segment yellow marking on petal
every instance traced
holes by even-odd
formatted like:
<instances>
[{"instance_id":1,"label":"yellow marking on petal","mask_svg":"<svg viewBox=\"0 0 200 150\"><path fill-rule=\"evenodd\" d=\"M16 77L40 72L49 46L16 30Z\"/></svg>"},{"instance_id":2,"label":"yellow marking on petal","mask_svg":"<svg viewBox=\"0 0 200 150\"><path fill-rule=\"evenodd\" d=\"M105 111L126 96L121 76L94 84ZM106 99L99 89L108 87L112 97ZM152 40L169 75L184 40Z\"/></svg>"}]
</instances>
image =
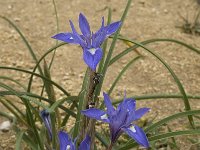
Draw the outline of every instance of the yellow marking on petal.
<instances>
[{"instance_id":1,"label":"yellow marking on petal","mask_svg":"<svg viewBox=\"0 0 200 150\"><path fill-rule=\"evenodd\" d=\"M92 48L88 50L92 55L94 55L97 49L93 48Z\"/></svg>"},{"instance_id":2,"label":"yellow marking on petal","mask_svg":"<svg viewBox=\"0 0 200 150\"><path fill-rule=\"evenodd\" d=\"M132 125L129 129L133 132L135 133L136 131L135 127L133 126Z\"/></svg>"},{"instance_id":3,"label":"yellow marking on petal","mask_svg":"<svg viewBox=\"0 0 200 150\"><path fill-rule=\"evenodd\" d=\"M70 145L67 145L66 150L70 150Z\"/></svg>"},{"instance_id":4,"label":"yellow marking on petal","mask_svg":"<svg viewBox=\"0 0 200 150\"><path fill-rule=\"evenodd\" d=\"M108 119L108 118L107 114L102 115L100 118L103 119Z\"/></svg>"}]
</instances>

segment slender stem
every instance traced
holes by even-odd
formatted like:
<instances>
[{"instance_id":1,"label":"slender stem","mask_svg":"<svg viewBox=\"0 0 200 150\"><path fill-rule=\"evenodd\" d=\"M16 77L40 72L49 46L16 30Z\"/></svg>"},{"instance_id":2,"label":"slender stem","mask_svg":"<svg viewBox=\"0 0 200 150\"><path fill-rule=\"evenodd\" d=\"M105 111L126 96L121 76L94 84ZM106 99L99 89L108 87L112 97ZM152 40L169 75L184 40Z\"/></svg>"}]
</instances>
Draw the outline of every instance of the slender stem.
<instances>
[{"instance_id":1,"label":"slender stem","mask_svg":"<svg viewBox=\"0 0 200 150\"><path fill-rule=\"evenodd\" d=\"M95 80L97 73L94 71L90 69L90 75L89 73L90 78L89 89L87 95L87 100L88 106L92 101L93 103L93 99L94 91L96 87L97 83L96 84Z\"/></svg>"},{"instance_id":2,"label":"slender stem","mask_svg":"<svg viewBox=\"0 0 200 150\"><path fill-rule=\"evenodd\" d=\"M95 80L97 79L98 81L98 76L96 72L90 69L90 78L89 89L87 95L87 107L89 107L90 108L92 103L93 105L94 103L94 108L96 105L95 106L93 98L94 96L94 92L96 87L98 83L99 82ZM87 122L86 121L87 125L87 129L86 131L89 136L90 134L91 139L91 143L90 148L92 150L94 150L95 138L94 139L95 134L94 136L95 131L94 133L95 129L95 120L87 118L86 120Z\"/></svg>"},{"instance_id":3,"label":"slender stem","mask_svg":"<svg viewBox=\"0 0 200 150\"><path fill-rule=\"evenodd\" d=\"M98 106L94 103L94 92L96 87L99 82L99 77L98 73L95 72L97 71L94 71L89 68L89 82L88 91L86 96L86 100L85 104L86 103L85 107L88 109L89 108ZM90 149L93 150L94 150L94 146L95 140L94 136L95 126L95 120L88 118L84 116L83 119L83 126L82 128L80 140L82 140L85 136L87 133L91 138L91 144Z\"/></svg>"}]
</instances>

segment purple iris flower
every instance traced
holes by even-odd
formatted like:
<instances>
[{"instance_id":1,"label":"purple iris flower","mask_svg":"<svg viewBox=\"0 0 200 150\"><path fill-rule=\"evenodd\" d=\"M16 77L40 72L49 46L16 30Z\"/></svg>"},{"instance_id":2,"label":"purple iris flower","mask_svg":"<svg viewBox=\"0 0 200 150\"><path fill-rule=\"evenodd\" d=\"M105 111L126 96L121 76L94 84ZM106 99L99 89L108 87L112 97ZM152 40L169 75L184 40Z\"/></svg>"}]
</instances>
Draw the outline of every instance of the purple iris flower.
<instances>
[{"instance_id":1,"label":"purple iris flower","mask_svg":"<svg viewBox=\"0 0 200 150\"><path fill-rule=\"evenodd\" d=\"M95 33L91 32L89 23L88 22L85 16L81 13L80 12L79 19L79 27L82 33L83 34L78 34L71 20L70 19L70 24L72 31L72 32L61 33L57 34L54 36L52 38L63 41L67 43L79 44L82 47L83 51L83 58L86 64L94 71L96 70L96 67L100 61L103 55L103 52L101 48L101 44L105 41L104 40L117 31L121 24L121 21L115 22L106 26L104 26L104 18L102 18L102 24L99 30L96 32Z\"/></svg>"},{"instance_id":2,"label":"purple iris flower","mask_svg":"<svg viewBox=\"0 0 200 150\"><path fill-rule=\"evenodd\" d=\"M82 111L82 113L88 117L98 120L102 121L109 124L109 126L111 134L111 143L115 143L119 136L124 132L126 133L132 138L139 144L145 147L149 147L149 143L145 133L144 132L140 127L132 123L133 121L137 120L150 110L149 108L141 108L136 110L136 101L131 98L127 98L125 97L123 101L120 103L116 109L113 106L109 97L105 92L104 94L104 102L106 106L107 110L103 111L99 109L93 108L87 109Z\"/></svg>"},{"instance_id":3,"label":"purple iris flower","mask_svg":"<svg viewBox=\"0 0 200 150\"><path fill-rule=\"evenodd\" d=\"M50 115L48 111L46 110L42 110L40 113L40 115L48 132L50 138L52 141L52 129Z\"/></svg>"},{"instance_id":4,"label":"purple iris flower","mask_svg":"<svg viewBox=\"0 0 200 150\"><path fill-rule=\"evenodd\" d=\"M66 132L60 131L58 135L60 143L60 150L76 150L76 143L77 142L73 141L72 140L68 134ZM78 150L90 150L90 146L91 138L87 135L83 141L81 142L79 147Z\"/></svg>"}]
</instances>

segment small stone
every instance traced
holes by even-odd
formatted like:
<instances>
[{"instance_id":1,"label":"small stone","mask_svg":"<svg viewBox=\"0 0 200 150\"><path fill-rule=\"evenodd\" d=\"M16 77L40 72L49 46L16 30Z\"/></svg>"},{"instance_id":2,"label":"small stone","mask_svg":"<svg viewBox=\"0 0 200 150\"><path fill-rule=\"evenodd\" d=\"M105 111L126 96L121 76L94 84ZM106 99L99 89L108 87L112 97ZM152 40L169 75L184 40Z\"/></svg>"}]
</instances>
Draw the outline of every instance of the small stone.
<instances>
[{"instance_id":1,"label":"small stone","mask_svg":"<svg viewBox=\"0 0 200 150\"><path fill-rule=\"evenodd\" d=\"M23 78L26 78L26 74L24 72L22 75Z\"/></svg>"},{"instance_id":2,"label":"small stone","mask_svg":"<svg viewBox=\"0 0 200 150\"><path fill-rule=\"evenodd\" d=\"M121 63L123 64L127 64L127 60L122 60Z\"/></svg>"},{"instance_id":3,"label":"small stone","mask_svg":"<svg viewBox=\"0 0 200 150\"><path fill-rule=\"evenodd\" d=\"M164 13L166 13L167 15L168 11L167 9L166 9L164 9Z\"/></svg>"},{"instance_id":4,"label":"small stone","mask_svg":"<svg viewBox=\"0 0 200 150\"><path fill-rule=\"evenodd\" d=\"M12 9L14 7L12 5L8 5L8 9Z\"/></svg>"},{"instance_id":5,"label":"small stone","mask_svg":"<svg viewBox=\"0 0 200 150\"><path fill-rule=\"evenodd\" d=\"M79 78L83 78L84 77L84 73L80 73L82 74L79 74Z\"/></svg>"},{"instance_id":6,"label":"small stone","mask_svg":"<svg viewBox=\"0 0 200 150\"><path fill-rule=\"evenodd\" d=\"M13 21L19 22L21 19L17 17L13 19L15 20Z\"/></svg>"},{"instance_id":7,"label":"small stone","mask_svg":"<svg viewBox=\"0 0 200 150\"><path fill-rule=\"evenodd\" d=\"M145 0L140 0L139 3L141 4L145 4Z\"/></svg>"},{"instance_id":8,"label":"small stone","mask_svg":"<svg viewBox=\"0 0 200 150\"><path fill-rule=\"evenodd\" d=\"M0 130L3 132L8 132L10 130L11 126L11 125L10 121L5 121L1 123L0 126Z\"/></svg>"},{"instance_id":9,"label":"small stone","mask_svg":"<svg viewBox=\"0 0 200 150\"><path fill-rule=\"evenodd\" d=\"M69 80L70 78L70 76L65 75L63 78L63 80Z\"/></svg>"},{"instance_id":10,"label":"small stone","mask_svg":"<svg viewBox=\"0 0 200 150\"><path fill-rule=\"evenodd\" d=\"M131 6L134 6L134 3L132 1Z\"/></svg>"}]
</instances>

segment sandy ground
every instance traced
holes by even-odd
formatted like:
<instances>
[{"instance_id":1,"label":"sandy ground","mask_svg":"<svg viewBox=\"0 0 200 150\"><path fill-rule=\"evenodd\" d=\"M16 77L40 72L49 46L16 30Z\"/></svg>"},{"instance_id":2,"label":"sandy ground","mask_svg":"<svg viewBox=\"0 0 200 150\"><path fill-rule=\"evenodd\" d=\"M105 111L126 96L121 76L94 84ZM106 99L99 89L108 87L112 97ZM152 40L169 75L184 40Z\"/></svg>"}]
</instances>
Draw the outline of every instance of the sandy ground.
<instances>
[{"instance_id":1,"label":"sandy ground","mask_svg":"<svg viewBox=\"0 0 200 150\"><path fill-rule=\"evenodd\" d=\"M131 7L121 33L127 37L138 41L142 41L155 38L170 38L179 40L200 49L200 37L196 35L186 34L181 29L175 27L185 24L179 14L185 17L188 15L189 21L193 21L195 15L200 7L195 0L164 0L134 0ZM38 57L45 53L50 48L55 45L55 40L50 37L56 33L56 26L54 8L51 0L37 0L33 1L27 0L0 0L0 14L7 17L16 23L30 43ZM125 89L128 96L148 94L165 93L179 93L178 87L164 66L150 54L144 50L139 48L138 51L146 57L132 65L117 85L111 96L117 98L121 98ZM68 20L71 19L77 28L78 16L80 12L84 13L87 17L93 30L94 31L99 28L102 16L108 17L106 7L111 7L113 11L113 15L112 20L115 21L119 20L126 5L126 0L103 0L99 1L89 0L85 1L81 0L57 0L56 3L58 11L59 23L59 30L63 32L70 31ZM183 84L186 91L190 94L198 95L200 92L200 56L185 47L173 43L165 42L158 42L147 46L164 59L171 67L175 72ZM87 66L82 62L82 52L78 46L70 45L61 47L57 50L55 60L51 71L52 79L64 87L65 89L73 94L77 94L80 90L83 76ZM29 52L19 36L11 26L0 18L0 62L1 66L11 66L20 68L31 69L34 67L34 63ZM137 106L142 107L146 106L152 108L151 115L158 114L157 119L160 119L174 113L184 109L183 101L175 99L155 99L151 101L139 101ZM108 90L112 82L123 66L136 56L136 52L132 52L121 59L110 67L107 74L106 80L103 87L103 91ZM0 133L0 149L13 149L14 145L14 135L11 131L7 133ZM29 76L18 72L1 70L1 75L8 75L20 81L25 84L27 84ZM126 48L124 44L119 42L113 54L113 56ZM33 91L37 92L41 87L40 81L36 78L33 87ZM192 109L199 109L200 105L199 100L191 100ZM190 144L183 144L180 139L179 143L182 150L189 149ZM178 122L173 123L176 125L176 129L181 128L182 123ZM56 90L58 97L61 97L60 91ZM0 118L0 122L5 119ZM51 58L48 56L47 61Z\"/></svg>"}]
</instances>

